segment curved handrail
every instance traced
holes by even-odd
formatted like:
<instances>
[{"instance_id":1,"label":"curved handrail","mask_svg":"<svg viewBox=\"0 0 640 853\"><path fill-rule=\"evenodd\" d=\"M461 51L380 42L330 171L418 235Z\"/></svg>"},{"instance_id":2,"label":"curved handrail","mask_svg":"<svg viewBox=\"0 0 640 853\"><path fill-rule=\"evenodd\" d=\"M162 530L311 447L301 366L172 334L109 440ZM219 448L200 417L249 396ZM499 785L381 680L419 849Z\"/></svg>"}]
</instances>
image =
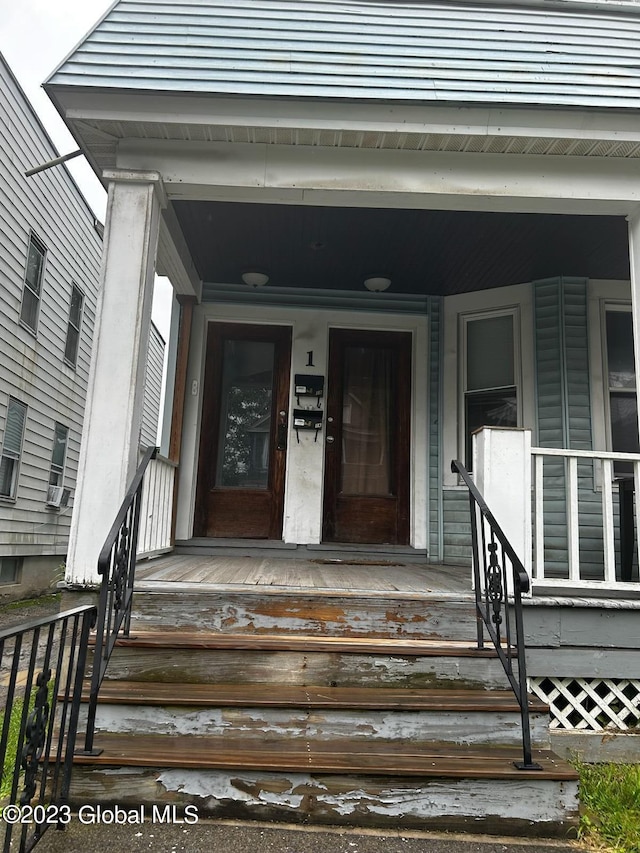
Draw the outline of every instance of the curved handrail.
<instances>
[{"instance_id":1,"label":"curved handrail","mask_svg":"<svg viewBox=\"0 0 640 853\"><path fill-rule=\"evenodd\" d=\"M128 489L98 557L98 571L102 579L99 597L95 645L84 752L92 754L98 693L112 652L119 635L124 626L124 635L128 634L131 614L143 480L149 463L158 455L158 447L147 448Z\"/></svg>"},{"instance_id":2,"label":"curved handrail","mask_svg":"<svg viewBox=\"0 0 640 853\"><path fill-rule=\"evenodd\" d=\"M520 559L466 469L459 460L452 460L450 469L462 478L469 491L475 596L478 620L478 649L484 646L483 625L492 641L520 708L522 729L523 761L514 763L519 769L536 770L542 769L532 758L527 681L522 596L530 590L530 579ZM510 602L508 591L507 560L510 564L513 583L513 596ZM515 627L515 643L512 636L511 610ZM514 655L517 660L517 676L513 668Z\"/></svg>"}]
</instances>

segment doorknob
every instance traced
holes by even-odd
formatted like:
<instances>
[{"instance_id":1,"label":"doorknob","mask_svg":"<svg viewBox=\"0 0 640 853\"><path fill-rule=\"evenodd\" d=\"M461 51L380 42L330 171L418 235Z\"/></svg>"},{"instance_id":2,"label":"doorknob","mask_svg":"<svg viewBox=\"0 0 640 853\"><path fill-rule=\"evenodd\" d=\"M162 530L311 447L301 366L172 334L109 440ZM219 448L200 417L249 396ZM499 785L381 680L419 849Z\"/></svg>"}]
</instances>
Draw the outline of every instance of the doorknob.
<instances>
[{"instance_id":1,"label":"doorknob","mask_svg":"<svg viewBox=\"0 0 640 853\"><path fill-rule=\"evenodd\" d=\"M335 441L334 437L330 435L329 434L326 438L327 445L328 444L333 444Z\"/></svg>"}]
</instances>

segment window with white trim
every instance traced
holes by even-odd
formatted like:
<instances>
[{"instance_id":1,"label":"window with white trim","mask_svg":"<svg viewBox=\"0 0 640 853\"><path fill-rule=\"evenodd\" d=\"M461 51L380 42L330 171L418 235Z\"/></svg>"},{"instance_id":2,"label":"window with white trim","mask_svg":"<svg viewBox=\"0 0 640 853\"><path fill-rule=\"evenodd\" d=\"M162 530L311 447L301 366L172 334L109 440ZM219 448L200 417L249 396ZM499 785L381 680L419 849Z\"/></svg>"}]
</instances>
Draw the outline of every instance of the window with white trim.
<instances>
[{"instance_id":1,"label":"window with white trim","mask_svg":"<svg viewBox=\"0 0 640 853\"><path fill-rule=\"evenodd\" d=\"M462 343L464 355L462 361L462 418L464 433L465 464L469 470L472 465L472 433L483 426L517 427L519 422L519 400L518 383L519 367L517 357L519 350L517 322L517 310L511 309L503 312L462 316Z\"/></svg>"},{"instance_id":2,"label":"window with white trim","mask_svg":"<svg viewBox=\"0 0 640 853\"><path fill-rule=\"evenodd\" d=\"M32 234L29 240L20 318L21 323L35 334L39 308L46 250L42 243Z\"/></svg>"},{"instance_id":3,"label":"window with white trim","mask_svg":"<svg viewBox=\"0 0 640 853\"><path fill-rule=\"evenodd\" d=\"M605 335L606 339L605 356L605 378L608 402L608 421L609 445L612 451L639 453L640 449L639 438L632 316L630 306L620 305L605 305Z\"/></svg>"},{"instance_id":4,"label":"window with white trim","mask_svg":"<svg viewBox=\"0 0 640 853\"><path fill-rule=\"evenodd\" d=\"M20 459L22 451L27 409L25 405L10 397L7 411L0 463L0 497L12 499L16 498Z\"/></svg>"},{"instance_id":5,"label":"window with white trim","mask_svg":"<svg viewBox=\"0 0 640 853\"><path fill-rule=\"evenodd\" d=\"M82 291L74 284L72 284L72 290L69 317L68 321L64 357L64 361L71 366L75 367L77 362L84 297Z\"/></svg>"},{"instance_id":6,"label":"window with white trim","mask_svg":"<svg viewBox=\"0 0 640 853\"><path fill-rule=\"evenodd\" d=\"M68 427L56 422L54 430L54 436L51 465L50 470L49 485L58 486L62 486L64 479L64 473L69 432Z\"/></svg>"}]
</instances>

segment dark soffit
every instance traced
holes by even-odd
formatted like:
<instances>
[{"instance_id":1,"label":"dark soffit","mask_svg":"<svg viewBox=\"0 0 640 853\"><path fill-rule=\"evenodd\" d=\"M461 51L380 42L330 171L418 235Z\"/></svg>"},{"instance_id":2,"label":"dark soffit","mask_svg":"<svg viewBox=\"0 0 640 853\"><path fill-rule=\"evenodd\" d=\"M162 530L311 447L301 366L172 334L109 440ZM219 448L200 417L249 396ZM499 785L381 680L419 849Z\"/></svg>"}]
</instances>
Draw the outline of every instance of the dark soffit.
<instances>
[{"instance_id":1,"label":"dark soffit","mask_svg":"<svg viewBox=\"0 0 640 853\"><path fill-rule=\"evenodd\" d=\"M622 217L495 213L455 211L322 207L239 203L174 201L176 213L200 277L207 282L240 283L243 270L265 270L273 286L346 290L361 290L364 277L381 273L391 278L394 293L448 295L564 275L602 279L629 279L627 221Z\"/></svg>"}]
</instances>

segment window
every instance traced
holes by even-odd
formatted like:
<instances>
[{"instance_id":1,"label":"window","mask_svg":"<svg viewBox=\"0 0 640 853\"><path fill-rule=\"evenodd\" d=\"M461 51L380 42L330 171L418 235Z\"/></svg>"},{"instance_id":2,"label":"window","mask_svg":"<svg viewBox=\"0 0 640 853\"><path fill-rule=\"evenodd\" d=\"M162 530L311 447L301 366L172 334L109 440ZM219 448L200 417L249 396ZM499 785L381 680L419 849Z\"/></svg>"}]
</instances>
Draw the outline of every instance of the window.
<instances>
[{"instance_id":1,"label":"window","mask_svg":"<svg viewBox=\"0 0 640 853\"><path fill-rule=\"evenodd\" d=\"M5 584L14 584L19 582L21 565L22 565L22 558L10 557L0 557L0 585Z\"/></svg>"},{"instance_id":2,"label":"window","mask_svg":"<svg viewBox=\"0 0 640 853\"><path fill-rule=\"evenodd\" d=\"M80 289L73 283L72 289L70 309L65 346L64 361L74 367L76 366L78 353L82 316L83 300L83 295Z\"/></svg>"},{"instance_id":3,"label":"window","mask_svg":"<svg viewBox=\"0 0 640 853\"><path fill-rule=\"evenodd\" d=\"M45 255L46 251L43 245L32 235L29 242L21 311L20 320L30 330L35 333L37 323L38 309L40 301Z\"/></svg>"},{"instance_id":4,"label":"window","mask_svg":"<svg viewBox=\"0 0 640 853\"><path fill-rule=\"evenodd\" d=\"M514 427L518 425L518 402L516 356L516 312L479 316L463 316L463 344L464 348L463 375L464 438L466 466L471 470L472 460L472 433L483 426L495 426Z\"/></svg>"},{"instance_id":5,"label":"window","mask_svg":"<svg viewBox=\"0 0 640 853\"><path fill-rule=\"evenodd\" d=\"M68 428L56 422L54 432L54 437L49 482L49 486L62 486L64 478L64 471L68 438Z\"/></svg>"},{"instance_id":6,"label":"window","mask_svg":"<svg viewBox=\"0 0 640 853\"><path fill-rule=\"evenodd\" d=\"M613 451L640 453L639 439L632 320L631 311L625 306L607 306L605 315L606 335L606 375L609 409L610 446ZM620 466L616 466L616 473Z\"/></svg>"},{"instance_id":7,"label":"window","mask_svg":"<svg viewBox=\"0 0 640 853\"><path fill-rule=\"evenodd\" d=\"M15 400L10 397L7 413L2 451L2 455L0 459L0 497L15 499L17 487L19 463L22 449L27 409L25 405Z\"/></svg>"}]
</instances>

